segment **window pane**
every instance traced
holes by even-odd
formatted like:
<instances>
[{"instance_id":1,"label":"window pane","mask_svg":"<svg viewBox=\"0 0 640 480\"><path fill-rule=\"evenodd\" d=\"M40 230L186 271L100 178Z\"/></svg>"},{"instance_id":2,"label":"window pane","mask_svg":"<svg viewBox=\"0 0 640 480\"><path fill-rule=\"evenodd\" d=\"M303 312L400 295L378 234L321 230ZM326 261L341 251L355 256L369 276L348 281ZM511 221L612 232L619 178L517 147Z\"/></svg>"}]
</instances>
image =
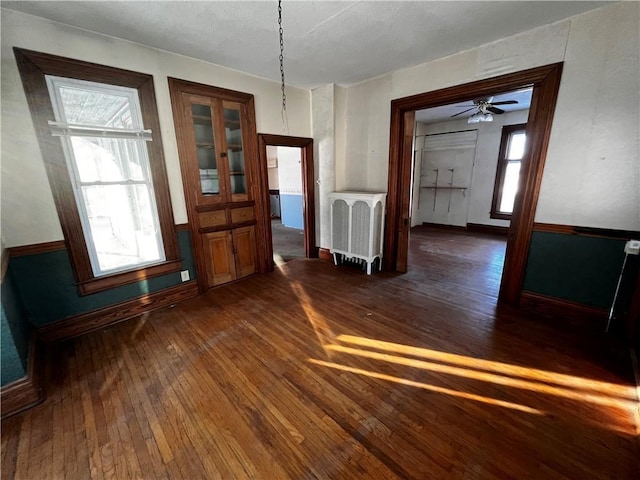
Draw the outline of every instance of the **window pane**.
<instances>
[{"instance_id":1,"label":"window pane","mask_svg":"<svg viewBox=\"0 0 640 480\"><path fill-rule=\"evenodd\" d=\"M223 108L225 127L225 131L228 153L230 176L231 194L243 194L247 192L245 170L245 163L243 150L242 135L240 119L240 110L233 108Z\"/></svg>"},{"instance_id":2,"label":"window pane","mask_svg":"<svg viewBox=\"0 0 640 480\"><path fill-rule=\"evenodd\" d=\"M95 262L94 269L102 273L147 263L151 263L164 260L164 254L160 246L154 208L148 185L111 185L107 186L83 186L82 192L92 238L87 238L87 245Z\"/></svg>"},{"instance_id":3,"label":"window pane","mask_svg":"<svg viewBox=\"0 0 640 480\"><path fill-rule=\"evenodd\" d=\"M146 169L146 146L141 140L133 140L86 137L71 137L71 143L80 182L115 181L133 180L142 181L149 179Z\"/></svg>"},{"instance_id":4,"label":"window pane","mask_svg":"<svg viewBox=\"0 0 640 480\"><path fill-rule=\"evenodd\" d=\"M68 85L61 85L59 89L63 112L67 123L96 125L117 128L137 128L138 124L131 114L130 93L124 92L120 93L115 88L107 92L82 86Z\"/></svg>"},{"instance_id":5,"label":"window pane","mask_svg":"<svg viewBox=\"0 0 640 480\"><path fill-rule=\"evenodd\" d=\"M521 160L524 153L525 142L526 138L526 134L523 132L511 135L509 142L509 145L507 157L508 160Z\"/></svg>"},{"instance_id":6,"label":"window pane","mask_svg":"<svg viewBox=\"0 0 640 480\"><path fill-rule=\"evenodd\" d=\"M499 211L503 213L512 213L516 193L517 193L520 168L522 162L518 161L509 162L506 166L501 200L500 202Z\"/></svg>"},{"instance_id":7,"label":"window pane","mask_svg":"<svg viewBox=\"0 0 640 480\"><path fill-rule=\"evenodd\" d=\"M202 193L206 195L216 194L220 194L215 144L213 132L213 126L211 109L210 105L192 104L192 117L194 128L194 132L196 143L196 152Z\"/></svg>"}]
</instances>

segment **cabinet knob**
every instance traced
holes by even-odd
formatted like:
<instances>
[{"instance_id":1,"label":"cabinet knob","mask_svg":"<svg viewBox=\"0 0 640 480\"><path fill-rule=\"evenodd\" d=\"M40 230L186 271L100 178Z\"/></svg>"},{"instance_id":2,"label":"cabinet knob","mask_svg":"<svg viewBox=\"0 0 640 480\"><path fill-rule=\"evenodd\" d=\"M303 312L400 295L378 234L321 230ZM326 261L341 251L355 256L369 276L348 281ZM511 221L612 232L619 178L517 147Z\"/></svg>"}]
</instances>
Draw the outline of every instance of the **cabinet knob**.
<instances>
[{"instance_id":1,"label":"cabinet knob","mask_svg":"<svg viewBox=\"0 0 640 480\"><path fill-rule=\"evenodd\" d=\"M221 152L220 155L222 157L227 157L227 152Z\"/></svg>"}]
</instances>

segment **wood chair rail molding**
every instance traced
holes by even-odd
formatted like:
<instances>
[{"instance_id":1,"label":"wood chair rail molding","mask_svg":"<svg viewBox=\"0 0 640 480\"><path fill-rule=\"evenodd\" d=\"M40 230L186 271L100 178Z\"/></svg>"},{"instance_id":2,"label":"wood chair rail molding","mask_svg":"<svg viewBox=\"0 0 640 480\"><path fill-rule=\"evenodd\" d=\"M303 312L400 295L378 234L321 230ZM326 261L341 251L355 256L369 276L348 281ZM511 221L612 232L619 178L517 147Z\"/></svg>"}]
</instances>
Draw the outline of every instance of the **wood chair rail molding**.
<instances>
[{"instance_id":1,"label":"wood chair rail molding","mask_svg":"<svg viewBox=\"0 0 640 480\"><path fill-rule=\"evenodd\" d=\"M523 167L508 236L507 249L499 298L501 302L515 305L519 303L539 192L563 65L557 63L549 65L393 100L391 106L390 145L386 229L384 253L387 270L404 272L407 268L407 252L410 223L409 203L411 184L412 144L414 133L414 114L416 110L441 106L529 86L533 87L527 130L529 140L528 149L523 160Z\"/></svg>"}]
</instances>

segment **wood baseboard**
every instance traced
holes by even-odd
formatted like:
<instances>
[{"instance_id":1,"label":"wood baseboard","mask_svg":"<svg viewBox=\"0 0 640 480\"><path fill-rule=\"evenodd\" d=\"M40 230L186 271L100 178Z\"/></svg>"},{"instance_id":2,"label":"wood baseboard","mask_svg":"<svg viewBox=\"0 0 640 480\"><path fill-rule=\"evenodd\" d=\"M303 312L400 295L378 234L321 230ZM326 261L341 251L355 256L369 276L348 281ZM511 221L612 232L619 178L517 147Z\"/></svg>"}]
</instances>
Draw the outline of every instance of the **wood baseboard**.
<instances>
[{"instance_id":1,"label":"wood baseboard","mask_svg":"<svg viewBox=\"0 0 640 480\"><path fill-rule=\"evenodd\" d=\"M36 335L32 335L29 345L29 350L27 360L27 373L24 377L2 387L0 396L1 408L1 418L4 419L39 404L43 399L42 391L40 387L40 358L38 348L38 344Z\"/></svg>"},{"instance_id":2,"label":"wood baseboard","mask_svg":"<svg viewBox=\"0 0 640 480\"><path fill-rule=\"evenodd\" d=\"M423 222L422 225L431 228L442 230L454 231L458 231L461 232L466 231L466 227L464 226L452 225L443 224L439 224L427 222Z\"/></svg>"},{"instance_id":3,"label":"wood baseboard","mask_svg":"<svg viewBox=\"0 0 640 480\"><path fill-rule=\"evenodd\" d=\"M173 287L107 307L85 313L56 322L38 327L38 337L45 343L63 340L79 336L115 323L126 320L137 315L176 303L198 295L197 281L193 280Z\"/></svg>"},{"instance_id":4,"label":"wood baseboard","mask_svg":"<svg viewBox=\"0 0 640 480\"><path fill-rule=\"evenodd\" d=\"M472 223L468 223L466 229L471 232L485 233L505 236L508 235L509 227L490 225L478 224Z\"/></svg>"},{"instance_id":5,"label":"wood baseboard","mask_svg":"<svg viewBox=\"0 0 640 480\"><path fill-rule=\"evenodd\" d=\"M567 300L550 297L531 292L523 291L520 297L520 306L526 309L546 316L561 317L569 320L573 323L578 325L590 327L600 324L604 327L607 317L607 313L606 309L581 304Z\"/></svg>"},{"instance_id":6,"label":"wood baseboard","mask_svg":"<svg viewBox=\"0 0 640 480\"><path fill-rule=\"evenodd\" d=\"M331 254L329 249L325 248L319 248L318 251L318 259L326 261L333 262L333 258Z\"/></svg>"}]
</instances>

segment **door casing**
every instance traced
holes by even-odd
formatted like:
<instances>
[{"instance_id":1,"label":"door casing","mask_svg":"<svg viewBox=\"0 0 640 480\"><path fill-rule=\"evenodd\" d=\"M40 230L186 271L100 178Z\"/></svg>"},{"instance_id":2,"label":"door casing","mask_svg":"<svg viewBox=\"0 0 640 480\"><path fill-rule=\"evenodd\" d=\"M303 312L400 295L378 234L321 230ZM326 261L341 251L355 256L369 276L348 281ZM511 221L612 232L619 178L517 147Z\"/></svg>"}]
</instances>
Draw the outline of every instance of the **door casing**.
<instances>
[{"instance_id":1,"label":"door casing","mask_svg":"<svg viewBox=\"0 0 640 480\"><path fill-rule=\"evenodd\" d=\"M498 301L517 306L520 298L542 176L562 71L563 63L557 63L393 100L391 104L391 117L386 230L384 246L385 270L407 272L407 264L410 223L410 207L413 142L416 110L436 107L531 86L533 90L527 127L528 140L508 236L505 260Z\"/></svg>"},{"instance_id":2,"label":"door casing","mask_svg":"<svg viewBox=\"0 0 640 480\"><path fill-rule=\"evenodd\" d=\"M301 159L303 202L303 218L305 254L306 258L318 258L318 249L316 245L315 222L314 168L313 147L313 138L264 134L258 134L258 148L260 157L259 180L261 186L260 190L264 197L262 204L264 209L261 216L263 220L259 226L263 231L265 241L266 258L269 259L267 267L268 271L274 270L270 208L267 163L267 146L299 147L301 151Z\"/></svg>"}]
</instances>

